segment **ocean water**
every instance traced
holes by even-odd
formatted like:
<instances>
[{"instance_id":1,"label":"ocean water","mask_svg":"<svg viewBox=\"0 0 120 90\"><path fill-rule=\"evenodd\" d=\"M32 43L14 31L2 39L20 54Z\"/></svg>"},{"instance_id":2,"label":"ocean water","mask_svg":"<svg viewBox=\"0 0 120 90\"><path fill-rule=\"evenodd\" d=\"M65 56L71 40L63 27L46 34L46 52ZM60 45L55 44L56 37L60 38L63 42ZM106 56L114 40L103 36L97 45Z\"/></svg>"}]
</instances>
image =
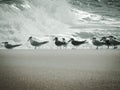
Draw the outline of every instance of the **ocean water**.
<instances>
[{"instance_id":1,"label":"ocean water","mask_svg":"<svg viewBox=\"0 0 120 90\"><path fill-rule=\"evenodd\" d=\"M41 48L51 48L55 47L53 40L53 38L57 36L61 39L63 37L64 37L68 40L72 37L80 40L87 39L89 42L89 44L82 46L82 48L86 47L91 46L91 41L89 40L93 37L95 37L100 38L101 36L112 35L116 36L119 40L120 38L120 1L118 0L0 0L0 41L2 42L7 41L14 44L19 43L23 43L22 47L18 47L23 49L27 49L34 48L29 44L31 43L27 42L29 36L32 36L42 41L47 40L49 40L49 44L45 45ZM0 44L0 48L4 48L1 42ZM71 46L72 45L68 46L71 47Z\"/></svg>"}]
</instances>

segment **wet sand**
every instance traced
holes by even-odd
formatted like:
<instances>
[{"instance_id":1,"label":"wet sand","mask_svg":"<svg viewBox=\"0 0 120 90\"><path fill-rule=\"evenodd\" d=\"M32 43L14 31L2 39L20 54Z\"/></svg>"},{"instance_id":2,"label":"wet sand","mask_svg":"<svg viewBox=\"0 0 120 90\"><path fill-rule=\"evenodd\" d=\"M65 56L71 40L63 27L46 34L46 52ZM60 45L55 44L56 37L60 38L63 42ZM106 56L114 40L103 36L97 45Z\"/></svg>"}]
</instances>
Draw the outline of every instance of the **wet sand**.
<instances>
[{"instance_id":1,"label":"wet sand","mask_svg":"<svg viewBox=\"0 0 120 90\"><path fill-rule=\"evenodd\" d=\"M0 90L120 90L120 50L0 50Z\"/></svg>"}]
</instances>

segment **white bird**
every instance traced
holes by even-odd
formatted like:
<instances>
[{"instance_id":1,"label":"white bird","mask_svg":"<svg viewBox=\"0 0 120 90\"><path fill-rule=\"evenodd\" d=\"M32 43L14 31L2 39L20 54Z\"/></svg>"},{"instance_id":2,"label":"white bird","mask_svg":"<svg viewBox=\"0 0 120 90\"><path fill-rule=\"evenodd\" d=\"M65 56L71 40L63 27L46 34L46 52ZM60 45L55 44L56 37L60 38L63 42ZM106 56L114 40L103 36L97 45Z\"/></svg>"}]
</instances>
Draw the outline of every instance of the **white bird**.
<instances>
[{"instance_id":1,"label":"white bird","mask_svg":"<svg viewBox=\"0 0 120 90\"><path fill-rule=\"evenodd\" d=\"M38 42L38 41L33 40L32 35L30 38L29 36L28 42L29 40L32 46L35 46L35 49L40 46L45 44L49 42L49 41Z\"/></svg>"},{"instance_id":2,"label":"white bird","mask_svg":"<svg viewBox=\"0 0 120 90\"><path fill-rule=\"evenodd\" d=\"M99 46L101 46L105 45L105 43L100 41L95 38L92 38L92 41L93 45L97 46L96 50L97 49L98 49Z\"/></svg>"}]
</instances>

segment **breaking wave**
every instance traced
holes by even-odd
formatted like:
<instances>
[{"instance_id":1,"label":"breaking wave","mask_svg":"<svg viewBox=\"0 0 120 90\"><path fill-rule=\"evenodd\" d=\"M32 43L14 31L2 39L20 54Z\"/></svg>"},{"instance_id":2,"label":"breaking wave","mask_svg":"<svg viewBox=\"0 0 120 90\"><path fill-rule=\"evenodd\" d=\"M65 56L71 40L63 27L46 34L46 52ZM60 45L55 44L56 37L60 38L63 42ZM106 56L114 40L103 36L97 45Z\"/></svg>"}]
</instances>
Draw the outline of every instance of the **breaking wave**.
<instances>
[{"instance_id":1,"label":"breaking wave","mask_svg":"<svg viewBox=\"0 0 120 90\"><path fill-rule=\"evenodd\" d=\"M25 43L24 48L29 46L28 45L27 40L29 36L40 37L38 38L49 36L59 36L61 35L65 37L69 35L69 37L73 35L74 34L81 38L86 39L90 38L95 35L95 30L98 30L99 33L104 33L104 31L109 31L109 34L113 34L113 30L114 32L119 31L115 35L119 36L120 34L119 30L120 28L119 26L120 22L119 11L120 9L118 4L114 3L107 6L106 2L101 2L89 0L0 0L0 38L1 42L4 41L8 41L12 43ZM110 12L109 9L113 11L114 11L114 13ZM117 18L114 16L118 16ZM104 11L108 10L107 11L107 12Z\"/></svg>"}]
</instances>

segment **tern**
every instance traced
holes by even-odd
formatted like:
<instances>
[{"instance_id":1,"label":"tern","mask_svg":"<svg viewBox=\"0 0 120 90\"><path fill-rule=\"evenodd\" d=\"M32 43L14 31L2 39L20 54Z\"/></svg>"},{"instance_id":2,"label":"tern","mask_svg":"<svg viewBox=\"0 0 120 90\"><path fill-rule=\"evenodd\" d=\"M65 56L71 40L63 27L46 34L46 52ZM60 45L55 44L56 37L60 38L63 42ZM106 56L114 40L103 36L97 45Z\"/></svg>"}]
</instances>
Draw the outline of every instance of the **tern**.
<instances>
[{"instance_id":1,"label":"tern","mask_svg":"<svg viewBox=\"0 0 120 90\"><path fill-rule=\"evenodd\" d=\"M108 48L108 50L111 45L112 47L112 45L109 38L107 37L102 37L100 41L103 41Z\"/></svg>"},{"instance_id":2,"label":"tern","mask_svg":"<svg viewBox=\"0 0 120 90\"><path fill-rule=\"evenodd\" d=\"M62 38L63 46L66 47L67 47L67 46L69 42L66 42L65 38Z\"/></svg>"},{"instance_id":3,"label":"tern","mask_svg":"<svg viewBox=\"0 0 120 90\"><path fill-rule=\"evenodd\" d=\"M75 38L71 38L68 42L71 42L72 45L77 47L78 46L86 43L86 40L82 41L77 41L73 39Z\"/></svg>"},{"instance_id":4,"label":"tern","mask_svg":"<svg viewBox=\"0 0 120 90\"><path fill-rule=\"evenodd\" d=\"M29 37L28 41L30 41L31 45L35 47L35 49L40 46L48 43L49 41L38 42L38 41L33 40L33 39L32 35L31 37Z\"/></svg>"},{"instance_id":5,"label":"tern","mask_svg":"<svg viewBox=\"0 0 120 90\"><path fill-rule=\"evenodd\" d=\"M92 41L93 45L97 46L96 50L97 49L98 49L99 46L101 46L105 45L105 43L100 41L95 38L92 38Z\"/></svg>"},{"instance_id":6,"label":"tern","mask_svg":"<svg viewBox=\"0 0 120 90\"><path fill-rule=\"evenodd\" d=\"M55 41L55 45L58 47L60 47L66 44L65 43L65 42L60 41L59 42L58 37L55 37L53 40Z\"/></svg>"},{"instance_id":7,"label":"tern","mask_svg":"<svg viewBox=\"0 0 120 90\"><path fill-rule=\"evenodd\" d=\"M23 44L18 44L14 45L10 44L7 42L1 42L3 43L5 48L8 49L12 49L16 47L21 46Z\"/></svg>"},{"instance_id":8,"label":"tern","mask_svg":"<svg viewBox=\"0 0 120 90\"><path fill-rule=\"evenodd\" d=\"M119 44L120 46L120 41L118 40L117 39L117 38L110 36L109 35L110 41L110 42L114 47L115 50Z\"/></svg>"}]
</instances>

